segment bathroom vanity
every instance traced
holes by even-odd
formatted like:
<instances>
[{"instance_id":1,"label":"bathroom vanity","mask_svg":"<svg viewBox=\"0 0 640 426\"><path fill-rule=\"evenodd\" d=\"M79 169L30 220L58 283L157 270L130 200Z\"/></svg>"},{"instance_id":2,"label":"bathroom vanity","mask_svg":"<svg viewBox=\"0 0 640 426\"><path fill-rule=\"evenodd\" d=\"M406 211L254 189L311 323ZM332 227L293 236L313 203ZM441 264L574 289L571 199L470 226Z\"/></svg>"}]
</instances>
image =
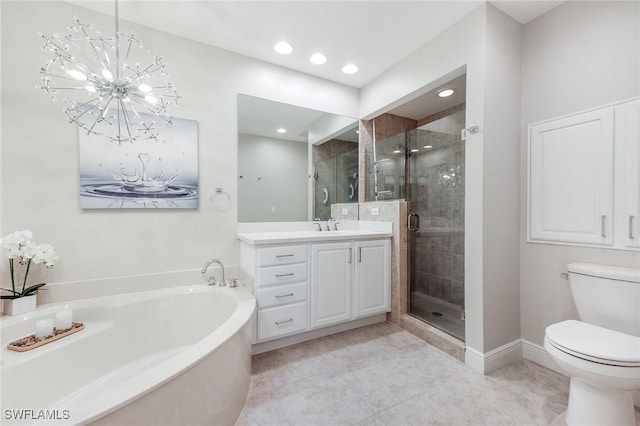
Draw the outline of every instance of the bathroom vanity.
<instances>
[{"instance_id":1,"label":"bathroom vanity","mask_svg":"<svg viewBox=\"0 0 640 426\"><path fill-rule=\"evenodd\" d=\"M376 322L384 321L390 308L390 256L391 222L352 222L343 230L321 231L313 230L313 223L294 223L288 228L280 224L238 224L238 237L241 242L241 267L250 279L258 305L253 336L254 353L260 352Z\"/></svg>"}]
</instances>

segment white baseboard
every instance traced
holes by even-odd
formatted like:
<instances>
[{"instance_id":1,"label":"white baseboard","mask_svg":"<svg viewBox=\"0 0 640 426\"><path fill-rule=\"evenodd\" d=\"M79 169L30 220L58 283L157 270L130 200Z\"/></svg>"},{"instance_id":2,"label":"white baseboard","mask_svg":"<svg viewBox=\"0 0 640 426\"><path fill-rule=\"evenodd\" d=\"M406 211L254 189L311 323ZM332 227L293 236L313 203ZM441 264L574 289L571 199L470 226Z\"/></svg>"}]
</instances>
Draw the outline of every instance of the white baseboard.
<instances>
[{"instance_id":1,"label":"white baseboard","mask_svg":"<svg viewBox=\"0 0 640 426\"><path fill-rule=\"evenodd\" d=\"M531 361L564 375L567 375L557 365L543 346L534 343L526 340L522 340L522 354L524 359Z\"/></svg>"},{"instance_id":2,"label":"white baseboard","mask_svg":"<svg viewBox=\"0 0 640 426\"><path fill-rule=\"evenodd\" d=\"M487 374L508 364L522 358L522 340L518 339L485 353L480 352L470 347L465 348L465 364L475 370L484 374Z\"/></svg>"}]
</instances>

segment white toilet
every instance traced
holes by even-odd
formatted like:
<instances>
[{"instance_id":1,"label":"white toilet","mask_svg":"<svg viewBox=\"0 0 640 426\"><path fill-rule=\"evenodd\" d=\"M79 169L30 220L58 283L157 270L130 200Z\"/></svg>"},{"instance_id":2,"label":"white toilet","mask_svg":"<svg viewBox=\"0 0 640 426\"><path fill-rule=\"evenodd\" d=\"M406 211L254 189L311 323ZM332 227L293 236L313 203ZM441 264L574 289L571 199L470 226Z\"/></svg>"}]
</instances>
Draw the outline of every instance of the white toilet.
<instances>
[{"instance_id":1,"label":"white toilet","mask_svg":"<svg viewBox=\"0 0 640 426\"><path fill-rule=\"evenodd\" d=\"M626 268L583 263L568 264L570 286L576 307L581 321L569 320L554 324L546 328L544 347L561 369L571 377L568 410L566 418L567 425L636 425L633 401L633 391L640 389L640 269Z\"/></svg>"}]
</instances>

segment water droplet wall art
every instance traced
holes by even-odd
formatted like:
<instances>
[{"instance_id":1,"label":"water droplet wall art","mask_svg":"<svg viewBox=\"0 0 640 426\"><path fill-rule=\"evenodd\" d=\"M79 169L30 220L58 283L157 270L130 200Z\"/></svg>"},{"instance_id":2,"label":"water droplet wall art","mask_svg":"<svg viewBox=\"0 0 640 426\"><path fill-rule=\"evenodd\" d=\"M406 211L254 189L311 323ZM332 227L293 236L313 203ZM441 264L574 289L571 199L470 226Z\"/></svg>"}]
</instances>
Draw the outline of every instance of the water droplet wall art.
<instances>
[{"instance_id":1,"label":"water droplet wall art","mask_svg":"<svg viewBox=\"0 0 640 426\"><path fill-rule=\"evenodd\" d=\"M198 155L198 123L193 120L173 118L173 125L164 129L160 138L139 139L134 143L114 143L104 135L88 134L80 129L79 141L80 165L80 206L84 209L131 208L198 208L199 200Z\"/></svg>"}]
</instances>

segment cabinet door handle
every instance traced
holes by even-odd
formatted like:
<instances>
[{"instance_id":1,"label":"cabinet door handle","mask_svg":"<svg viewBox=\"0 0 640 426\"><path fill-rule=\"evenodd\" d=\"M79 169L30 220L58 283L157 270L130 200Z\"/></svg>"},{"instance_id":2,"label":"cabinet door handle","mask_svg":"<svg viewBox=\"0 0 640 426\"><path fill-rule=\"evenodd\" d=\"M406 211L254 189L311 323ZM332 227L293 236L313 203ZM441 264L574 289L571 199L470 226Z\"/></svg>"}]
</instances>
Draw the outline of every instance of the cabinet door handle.
<instances>
[{"instance_id":1,"label":"cabinet door handle","mask_svg":"<svg viewBox=\"0 0 640 426\"><path fill-rule=\"evenodd\" d=\"M601 215L601 236L602 238L606 238L605 226L606 216L607 215Z\"/></svg>"},{"instance_id":2,"label":"cabinet door handle","mask_svg":"<svg viewBox=\"0 0 640 426\"><path fill-rule=\"evenodd\" d=\"M294 293L287 293L289 294L279 295L275 295L276 300L277 299L281 298L294 296Z\"/></svg>"},{"instance_id":3,"label":"cabinet door handle","mask_svg":"<svg viewBox=\"0 0 640 426\"><path fill-rule=\"evenodd\" d=\"M362 261L362 247L359 247L358 250L358 262L361 263Z\"/></svg>"},{"instance_id":4,"label":"cabinet door handle","mask_svg":"<svg viewBox=\"0 0 640 426\"><path fill-rule=\"evenodd\" d=\"M348 257L348 263L351 264L352 262L352 248L349 248Z\"/></svg>"},{"instance_id":5,"label":"cabinet door handle","mask_svg":"<svg viewBox=\"0 0 640 426\"><path fill-rule=\"evenodd\" d=\"M276 255L275 257L277 258L292 257L295 255L293 254L284 254L282 255Z\"/></svg>"},{"instance_id":6,"label":"cabinet door handle","mask_svg":"<svg viewBox=\"0 0 640 426\"><path fill-rule=\"evenodd\" d=\"M294 276L294 273L287 273L285 274L275 274L275 277L279 278L291 276Z\"/></svg>"},{"instance_id":7,"label":"cabinet door handle","mask_svg":"<svg viewBox=\"0 0 640 426\"><path fill-rule=\"evenodd\" d=\"M275 325L279 326L280 325L291 322L295 321L292 319L294 318L289 318L289 319L281 321L275 321Z\"/></svg>"},{"instance_id":8,"label":"cabinet door handle","mask_svg":"<svg viewBox=\"0 0 640 426\"><path fill-rule=\"evenodd\" d=\"M633 232L633 222L634 216L632 215L629 216L628 235L629 240L630 239L634 239Z\"/></svg>"}]
</instances>

